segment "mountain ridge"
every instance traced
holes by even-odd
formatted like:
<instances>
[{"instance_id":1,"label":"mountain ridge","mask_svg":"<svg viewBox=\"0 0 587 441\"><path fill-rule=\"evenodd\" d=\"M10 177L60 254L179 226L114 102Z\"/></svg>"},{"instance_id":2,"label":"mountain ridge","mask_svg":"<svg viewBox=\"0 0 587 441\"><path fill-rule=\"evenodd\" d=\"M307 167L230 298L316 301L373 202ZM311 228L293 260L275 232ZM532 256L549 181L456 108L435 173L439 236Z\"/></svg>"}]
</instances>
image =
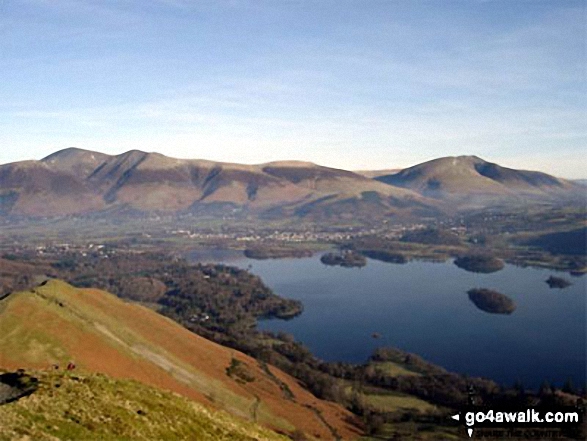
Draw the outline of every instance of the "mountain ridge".
<instances>
[{"instance_id":1,"label":"mountain ridge","mask_svg":"<svg viewBox=\"0 0 587 441\"><path fill-rule=\"evenodd\" d=\"M243 209L256 214L280 208L296 212L297 207L326 200L328 206L344 205L348 200L361 201L365 192L376 192L380 197L385 212L394 213L407 210L394 208L394 200L402 199L408 206L410 201L428 205L424 198L413 192L381 183L349 171L327 167L300 161L277 161L253 165L217 162L197 159L175 159L156 153L150 153L134 150L115 156L73 148L69 148L54 153L39 161L21 162L0 165L0 214L43 216L85 214L122 206L144 212L183 212L198 211L220 205L228 210ZM62 188L67 190L60 193L53 190L62 181ZM47 184L38 185L40 176Z\"/></svg>"},{"instance_id":2,"label":"mountain ridge","mask_svg":"<svg viewBox=\"0 0 587 441\"><path fill-rule=\"evenodd\" d=\"M0 165L0 216L53 216L94 214L122 207L140 213L205 213L209 212L246 213L263 218L281 218L292 216L316 220L408 218L442 215L453 210L479 205L532 199L550 201L579 191L578 184L540 172L510 169L474 156L446 157L419 164L392 174L382 175L331 168L304 161L276 161L252 165L211 161L200 159L176 159L158 153L133 150L117 155L110 155L77 148L68 148L56 152L38 161L24 161Z\"/></svg>"}]
</instances>

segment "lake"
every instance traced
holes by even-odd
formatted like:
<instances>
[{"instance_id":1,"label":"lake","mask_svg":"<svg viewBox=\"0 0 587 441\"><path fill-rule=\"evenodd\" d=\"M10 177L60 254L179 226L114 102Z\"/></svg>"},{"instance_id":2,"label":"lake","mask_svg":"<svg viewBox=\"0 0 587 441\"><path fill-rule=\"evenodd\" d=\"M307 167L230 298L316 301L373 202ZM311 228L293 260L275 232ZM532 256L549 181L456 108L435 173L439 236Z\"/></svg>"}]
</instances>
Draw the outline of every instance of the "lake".
<instances>
[{"instance_id":1,"label":"lake","mask_svg":"<svg viewBox=\"0 0 587 441\"><path fill-rule=\"evenodd\" d=\"M559 386L570 377L577 387L586 383L586 278L562 275L574 284L566 289L551 289L544 281L555 271L506 265L503 270L490 274L471 273L457 267L450 261L443 263L415 261L402 265L369 260L367 266L359 269L324 266L318 256L300 259L254 260L232 256L225 263L249 269L260 277L280 296L301 300L305 307L303 314L293 320L267 320L259 323L259 329L288 332L309 347L316 356L328 361L364 362L377 346L393 346L416 354L451 371L489 378L506 385L511 385L518 379L527 387L538 387L545 379ZM478 309L468 298L467 291L474 287L494 289L507 295L518 305L511 315L490 314ZM373 339L373 332L381 333L381 338Z\"/></svg>"}]
</instances>

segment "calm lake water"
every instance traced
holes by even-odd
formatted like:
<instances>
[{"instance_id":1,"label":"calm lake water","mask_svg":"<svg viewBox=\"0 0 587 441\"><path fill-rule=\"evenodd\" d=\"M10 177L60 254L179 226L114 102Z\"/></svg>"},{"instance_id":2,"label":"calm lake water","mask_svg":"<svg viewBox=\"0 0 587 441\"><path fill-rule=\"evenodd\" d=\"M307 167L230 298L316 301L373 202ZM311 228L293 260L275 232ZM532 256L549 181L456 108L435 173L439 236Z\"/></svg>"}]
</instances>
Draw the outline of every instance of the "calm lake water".
<instances>
[{"instance_id":1,"label":"calm lake water","mask_svg":"<svg viewBox=\"0 0 587 441\"><path fill-rule=\"evenodd\" d=\"M574 284L566 289L550 289L545 281L554 271L507 265L503 270L492 274L477 274L460 269L452 263L411 262L404 265L392 264L369 260L366 267L349 269L322 265L318 255L311 258L270 260L226 259L229 264L249 269L259 276L280 296L301 300L305 307L303 314L292 320L267 320L259 324L260 329L288 332L309 347L316 356L329 361L364 362L377 346L393 346L417 354L452 371L490 378L509 386L519 379L528 387L537 387L546 379L560 386L569 377L578 387L586 382L586 278L562 275ZM517 305L516 311L510 315L489 314L478 309L468 298L467 291L474 287L491 288L508 295ZM371 337L374 332L382 334L378 340Z\"/></svg>"}]
</instances>

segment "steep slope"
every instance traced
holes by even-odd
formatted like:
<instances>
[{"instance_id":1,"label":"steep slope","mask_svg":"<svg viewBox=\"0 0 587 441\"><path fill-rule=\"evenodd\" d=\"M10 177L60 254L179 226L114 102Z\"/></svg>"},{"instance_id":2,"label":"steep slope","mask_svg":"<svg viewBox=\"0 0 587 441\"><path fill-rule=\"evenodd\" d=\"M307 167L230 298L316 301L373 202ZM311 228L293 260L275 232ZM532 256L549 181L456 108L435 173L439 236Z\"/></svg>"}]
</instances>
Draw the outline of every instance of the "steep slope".
<instances>
[{"instance_id":1,"label":"steep slope","mask_svg":"<svg viewBox=\"0 0 587 441\"><path fill-rule=\"evenodd\" d=\"M286 438L254 424L218 411L214 412L186 398L130 380L115 380L102 374L94 374L78 371L70 372L46 370L30 373L29 380L37 380L37 390L29 396L0 407L0 440L28 439L41 440L70 439L83 439L118 440L122 439L145 440L163 439L168 440L268 440L288 440Z\"/></svg>"},{"instance_id":2,"label":"steep slope","mask_svg":"<svg viewBox=\"0 0 587 441\"><path fill-rule=\"evenodd\" d=\"M577 192L577 184L539 172L510 169L484 160L475 156L443 157L402 170L397 173L379 177L375 179L390 185L415 191L422 195L434 198L480 205L493 202L509 200L535 199L542 198L546 200L566 195L571 195Z\"/></svg>"},{"instance_id":3,"label":"steep slope","mask_svg":"<svg viewBox=\"0 0 587 441\"><path fill-rule=\"evenodd\" d=\"M293 433L296 429L322 439L333 439L332 427L346 438L354 438L357 430L346 421L351 415L337 405L319 400L303 389L292 378L275 368L261 365L254 359L206 340L188 331L174 322L144 307L126 303L114 296L99 290L77 289L63 282L52 280L30 291L15 293L0 301L0 367L7 369L26 368L46 368L54 364L65 365L71 360L84 370L103 373L116 378L132 379L163 389L173 391L206 405L225 410L237 416L251 420L283 433Z\"/></svg>"}]
</instances>

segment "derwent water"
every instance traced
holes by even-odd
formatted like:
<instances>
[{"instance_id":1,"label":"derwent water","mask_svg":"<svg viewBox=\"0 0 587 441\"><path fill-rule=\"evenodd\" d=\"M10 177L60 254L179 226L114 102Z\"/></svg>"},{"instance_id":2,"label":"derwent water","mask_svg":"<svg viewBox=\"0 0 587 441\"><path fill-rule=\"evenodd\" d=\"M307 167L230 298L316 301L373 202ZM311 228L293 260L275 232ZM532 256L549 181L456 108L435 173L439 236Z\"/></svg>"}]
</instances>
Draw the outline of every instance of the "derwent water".
<instances>
[{"instance_id":1,"label":"derwent water","mask_svg":"<svg viewBox=\"0 0 587 441\"><path fill-rule=\"evenodd\" d=\"M452 371L489 378L506 385L511 385L518 379L527 387L538 387L545 379L559 386L570 377L576 386L585 385L586 369L586 277L572 277L565 275L574 285L564 289L550 289L545 280L555 271L506 265L502 271L491 274L471 273L457 267L450 261L439 263L417 261L402 265L369 260L367 266L361 269L324 266L317 255L311 258L269 260L227 259L227 263L250 269L279 295L301 300L305 307L303 314L291 321L271 320L259 322L260 329L289 332L309 347L316 356L329 361L364 362L377 346L394 346L419 355ZM474 287L494 289L512 298L518 307L511 315L489 314L478 309L468 298L467 291ZM372 338L373 333L381 334L380 338Z\"/></svg>"}]
</instances>

